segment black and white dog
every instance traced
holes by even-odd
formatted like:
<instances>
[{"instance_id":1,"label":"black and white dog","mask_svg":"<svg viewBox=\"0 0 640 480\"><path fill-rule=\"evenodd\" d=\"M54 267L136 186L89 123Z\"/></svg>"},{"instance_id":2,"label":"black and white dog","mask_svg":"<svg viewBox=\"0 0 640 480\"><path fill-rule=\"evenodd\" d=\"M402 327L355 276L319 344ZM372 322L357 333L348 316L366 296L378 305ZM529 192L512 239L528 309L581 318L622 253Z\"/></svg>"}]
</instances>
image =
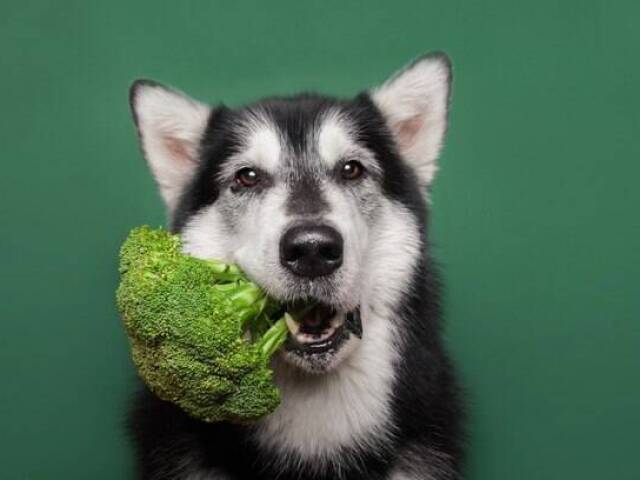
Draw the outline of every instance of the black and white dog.
<instances>
[{"instance_id":1,"label":"black and white dog","mask_svg":"<svg viewBox=\"0 0 640 480\"><path fill-rule=\"evenodd\" d=\"M273 359L275 380L282 393L282 403L275 412L254 425L203 424L144 390L137 400L130 423L137 447L140 479L327 479L461 479L462 415L457 385L441 340L438 278L427 248L427 192L436 171L436 161L446 132L451 79L450 63L444 54L428 54L400 71L381 86L347 101L313 94L268 98L243 108L211 107L150 81L136 81L132 87L130 99L143 150L169 212L172 229L180 233L187 252L198 257L223 259L237 264L273 297L289 301L313 298L321 305L301 322L291 324L287 348Z\"/></svg>"}]
</instances>

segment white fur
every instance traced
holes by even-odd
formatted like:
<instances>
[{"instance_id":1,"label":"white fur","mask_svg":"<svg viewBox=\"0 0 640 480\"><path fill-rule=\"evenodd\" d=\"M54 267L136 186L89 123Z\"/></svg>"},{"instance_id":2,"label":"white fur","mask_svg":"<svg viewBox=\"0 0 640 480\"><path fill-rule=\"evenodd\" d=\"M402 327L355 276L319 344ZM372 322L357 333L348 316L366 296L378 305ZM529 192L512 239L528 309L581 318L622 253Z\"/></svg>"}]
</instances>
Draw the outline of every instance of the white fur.
<instances>
[{"instance_id":1,"label":"white fur","mask_svg":"<svg viewBox=\"0 0 640 480\"><path fill-rule=\"evenodd\" d=\"M191 99L181 93L153 84L140 84L135 87L133 106L144 153L159 187L160 192L170 212L172 211L184 186L190 179L198 162L199 144L210 114L210 108L206 105Z\"/></svg>"},{"instance_id":2,"label":"white fur","mask_svg":"<svg viewBox=\"0 0 640 480\"><path fill-rule=\"evenodd\" d=\"M280 273L279 254L279 239L289 219L284 214L284 204L286 200L286 191L283 186L273 187L266 197L256 208L248 210L237 227L231 232L216 204L211 205L189 219L181 234L184 251L196 257L218 259L237 264L255 281L274 297L281 298L285 295L278 283L278 277L275 273Z\"/></svg>"},{"instance_id":3,"label":"white fur","mask_svg":"<svg viewBox=\"0 0 640 480\"><path fill-rule=\"evenodd\" d=\"M183 247L183 251L199 258L208 259L216 259L227 262L232 262L232 257L233 247L232 243L233 239L219 211L213 206L204 209L192 217L183 229L181 236Z\"/></svg>"},{"instance_id":4,"label":"white fur","mask_svg":"<svg viewBox=\"0 0 640 480\"><path fill-rule=\"evenodd\" d=\"M236 244L232 255L233 261L240 265L250 277L260 284L268 292L277 298L286 298L286 293L280 285L279 280L282 276L279 253L279 243L285 227L290 220L284 213L287 194L286 188L282 185L277 185L253 208L246 212L235 236Z\"/></svg>"},{"instance_id":5,"label":"white fur","mask_svg":"<svg viewBox=\"0 0 640 480\"><path fill-rule=\"evenodd\" d=\"M270 173L275 172L279 164L281 153L281 146L278 132L271 126L267 125L257 130L250 136L247 149L245 155L251 163Z\"/></svg>"},{"instance_id":6,"label":"white fur","mask_svg":"<svg viewBox=\"0 0 640 480\"><path fill-rule=\"evenodd\" d=\"M380 219L363 262L368 268L362 279L363 297L368 298L379 308L388 315L394 316L393 307L397 305L402 296L412 283L411 276L421 255L421 233L414 217L405 207L398 203L387 200L381 207Z\"/></svg>"},{"instance_id":7,"label":"white fur","mask_svg":"<svg viewBox=\"0 0 640 480\"><path fill-rule=\"evenodd\" d=\"M372 98L385 117L394 135L403 156L414 168L422 185L430 185L437 170L436 161L442 145L447 125L447 116L450 76L449 64L440 56L430 56L420 60L398 73L372 92Z\"/></svg>"},{"instance_id":8,"label":"white fur","mask_svg":"<svg viewBox=\"0 0 640 480\"><path fill-rule=\"evenodd\" d=\"M348 126L338 113L332 112L324 117L318 133L318 150L320 157L328 167L332 167L347 154L356 147L353 137L349 131Z\"/></svg>"},{"instance_id":9,"label":"white fur","mask_svg":"<svg viewBox=\"0 0 640 480\"><path fill-rule=\"evenodd\" d=\"M280 135L276 128L269 122L258 114L254 114L253 118L241 127L241 140L244 145L240 149L240 151L230 157L225 163L224 167L220 173L220 179L224 181L232 178L235 173L242 168L247 167L256 168L271 174L275 174L279 165L283 154L283 150Z\"/></svg>"},{"instance_id":10,"label":"white fur","mask_svg":"<svg viewBox=\"0 0 640 480\"><path fill-rule=\"evenodd\" d=\"M320 160L330 169L334 167L341 161L356 160L360 161L366 168L376 172L380 170L379 166L370 151L357 143L354 139L354 127L338 112L334 111L330 111L323 118L317 133L317 147Z\"/></svg>"}]
</instances>

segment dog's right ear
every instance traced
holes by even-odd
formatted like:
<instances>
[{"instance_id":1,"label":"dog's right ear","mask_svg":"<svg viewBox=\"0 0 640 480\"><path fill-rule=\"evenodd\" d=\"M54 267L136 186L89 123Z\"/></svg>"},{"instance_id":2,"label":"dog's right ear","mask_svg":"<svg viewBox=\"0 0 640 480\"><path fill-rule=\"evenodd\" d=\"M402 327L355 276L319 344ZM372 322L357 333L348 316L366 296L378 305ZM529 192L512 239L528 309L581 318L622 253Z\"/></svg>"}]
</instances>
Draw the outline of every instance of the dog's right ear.
<instances>
[{"instance_id":1,"label":"dog's right ear","mask_svg":"<svg viewBox=\"0 0 640 480\"><path fill-rule=\"evenodd\" d=\"M382 85L371 92L371 97L385 118L401 153L405 159L413 168L422 187L430 186L437 168L437 159L446 133L451 84L451 63L446 53L434 52L418 59L408 66L398 72Z\"/></svg>"},{"instance_id":2,"label":"dog's right ear","mask_svg":"<svg viewBox=\"0 0 640 480\"><path fill-rule=\"evenodd\" d=\"M184 187L192 177L199 161L199 148L201 139L207 125L211 110L209 106L194 100L179 92L165 87L155 82L147 80L136 80L130 88L130 103L143 152L169 211L173 211Z\"/></svg>"}]
</instances>

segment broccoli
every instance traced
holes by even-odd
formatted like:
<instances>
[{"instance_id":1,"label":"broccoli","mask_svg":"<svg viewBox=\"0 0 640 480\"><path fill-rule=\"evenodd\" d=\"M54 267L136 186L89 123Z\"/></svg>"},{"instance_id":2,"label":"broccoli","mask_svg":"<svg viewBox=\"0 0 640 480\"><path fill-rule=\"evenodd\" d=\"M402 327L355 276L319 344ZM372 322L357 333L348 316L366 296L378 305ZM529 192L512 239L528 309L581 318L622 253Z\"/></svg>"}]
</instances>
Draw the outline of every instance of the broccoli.
<instances>
[{"instance_id":1,"label":"broccoli","mask_svg":"<svg viewBox=\"0 0 640 480\"><path fill-rule=\"evenodd\" d=\"M273 411L280 403L280 395L272 380L269 359L287 338L286 315L281 306L245 277L238 267L220 262L200 259L182 253L179 237L164 230L141 227L133 230L121 248L120 257L121 282L116 293L118 306L130 341L133 360L142 378L156 395L179 406L189 414L208 422L222 421L247 422L255 420Z\"/></svg>"}]
</instances>

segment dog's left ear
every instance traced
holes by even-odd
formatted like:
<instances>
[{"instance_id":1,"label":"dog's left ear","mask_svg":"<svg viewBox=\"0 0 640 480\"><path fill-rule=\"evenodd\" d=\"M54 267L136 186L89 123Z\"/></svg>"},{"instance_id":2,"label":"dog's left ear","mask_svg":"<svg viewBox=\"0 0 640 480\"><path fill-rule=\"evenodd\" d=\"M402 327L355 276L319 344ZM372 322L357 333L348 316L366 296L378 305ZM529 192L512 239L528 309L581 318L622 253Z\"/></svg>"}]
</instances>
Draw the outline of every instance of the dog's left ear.
<instances>
[{"instance_id":1,"label":"dog's left ear","mask_svg":"<svg viewBox=\"0 0 640 480\"><path fill-rule=\"evenodd\" d=\"M437 169L437 160L443 141L447 126L448 110L452 77L450 60L445 53L431 53L420 58L398 72L382 85L371 92L371 97L384 116L403 157L414 169L422 187L430 185Z\"/></svg>"},{"instance_id":2,"label":"dog's left ear","mask_svg":"<svg viewBox=\"0 0 640 480\"><path fill-rule=\"evenodd\" d=\"M169 212L173 212L183 188L193 176L199 162L199 150L201 138L207 125L211 110L209 106L190 98L181 92L171 89L151 80L137 80L130 88L130 104L139 135L143 153L157 182L158 186Z\"/></svg>"}]
</instances>

